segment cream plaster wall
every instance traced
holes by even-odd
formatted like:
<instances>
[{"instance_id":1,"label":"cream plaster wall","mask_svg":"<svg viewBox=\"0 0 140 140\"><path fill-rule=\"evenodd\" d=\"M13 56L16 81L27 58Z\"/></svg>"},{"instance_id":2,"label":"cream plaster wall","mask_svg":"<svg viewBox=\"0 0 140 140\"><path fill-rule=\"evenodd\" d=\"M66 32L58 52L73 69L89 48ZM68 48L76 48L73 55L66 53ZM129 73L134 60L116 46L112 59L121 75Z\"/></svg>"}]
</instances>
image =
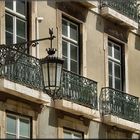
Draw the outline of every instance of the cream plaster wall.
<instances>
[{"instance_id":1,"label":"cream plaster wall","mask_svg":"<svg viewBox=\"0 0 140 140\"><path fill-rule=\"evenodd\" d=\"M129 93L134 95L140 97L140 61L139 63L140 59L140 37L132 33L129 34L128 45L128 77L129 89Z\"/></svg>"}]
</instances>

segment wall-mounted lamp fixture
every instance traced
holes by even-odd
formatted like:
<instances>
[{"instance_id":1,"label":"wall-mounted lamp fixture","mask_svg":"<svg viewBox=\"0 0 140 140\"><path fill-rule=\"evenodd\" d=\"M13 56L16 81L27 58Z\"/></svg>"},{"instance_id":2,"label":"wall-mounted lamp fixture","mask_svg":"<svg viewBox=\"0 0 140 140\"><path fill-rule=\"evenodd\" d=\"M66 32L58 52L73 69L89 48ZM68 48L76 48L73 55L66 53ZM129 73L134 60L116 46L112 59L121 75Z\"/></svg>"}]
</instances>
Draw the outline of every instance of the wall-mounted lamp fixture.
<instances>
[{"instance_id":1,"label":"wall-mounted lamp fixture","mask_svg":"<svg viewBox=\"0 0 140 140\"><path fill-rule=\"evenodd\" d=\"M53 29L49 29L49 30L51 45L49 49L46 49L48 54L49 55L42 59L41 58L41 63L43 75L44 90L47 91L48 95L49 93L51 97L54 97L55 95L58 91L60 87L61 83L61 78L62 68L64 60L63 60L59 58L54 56L56 51L56 49L52 48L52 40L56 37L54 36L53 35Z\"/></svg>"}]
</instances>

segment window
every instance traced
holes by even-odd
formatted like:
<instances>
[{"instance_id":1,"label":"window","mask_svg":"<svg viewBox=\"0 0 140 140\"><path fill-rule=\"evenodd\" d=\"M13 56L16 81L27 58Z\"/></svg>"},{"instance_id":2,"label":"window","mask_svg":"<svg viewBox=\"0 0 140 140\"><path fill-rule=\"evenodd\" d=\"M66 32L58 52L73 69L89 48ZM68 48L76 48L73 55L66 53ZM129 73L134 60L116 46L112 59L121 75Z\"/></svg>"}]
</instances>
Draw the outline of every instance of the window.
<instances>
[{"instance_id":1,"label":"window","mask_svg":"<svg viewBox=\"0 0 140 140\"><path fill-rule=\"evenodd\" d=\"M108 62L109 78L109 87L116 88L114 89L122 90L122 59L121 61L122 56L122 52L121 45L115 43L111 41L109 41L108 44Z\"/></svg>"},{"instance_id":2,"label":"window","mask_svg":"<svg viewBox=\"0 0 140 140\"><path fill-rule=\"evenodd\" d=\"M27 2L23 0L16 0L14 1L5 1L5 31L6 40L6 44L11 44L21 42L23 42L27 40Z\"/></svg>"},{"instance_id":3,"label":"window","mask_svg":"<svg viewBox=\"0 0 140 140\"><path fill-rule=\"evenodd\" d=\"M31 125L30 118L24 117L22 117L17 115L9 114L8 112L7 116L6 125L6 138L13 138L15 139L20 138L24 139L26 138L30 138Z\"/></svg>"},{"instance_id":4,"label":"window","mask_svg":"<svg viewBox=\"0 0 140 140\"><path fill-rule=\"evenodd\" d=\"M76 24L68 20L63 18L62 21L62 49L63 59L65 60L64 63L64 68L70 71L77 73L79 73L79 26Z\"/></svg>"},{"instance_id":5,"label":"window","mask_svg":"<svg viewBox=\"0 0 140 140\"><path fill-rule=\"evenodd\" d=\"M66 129L64 129L64 139L82 139L83 137L82 133L79 132Z\"/></svg>"}]
</instances>

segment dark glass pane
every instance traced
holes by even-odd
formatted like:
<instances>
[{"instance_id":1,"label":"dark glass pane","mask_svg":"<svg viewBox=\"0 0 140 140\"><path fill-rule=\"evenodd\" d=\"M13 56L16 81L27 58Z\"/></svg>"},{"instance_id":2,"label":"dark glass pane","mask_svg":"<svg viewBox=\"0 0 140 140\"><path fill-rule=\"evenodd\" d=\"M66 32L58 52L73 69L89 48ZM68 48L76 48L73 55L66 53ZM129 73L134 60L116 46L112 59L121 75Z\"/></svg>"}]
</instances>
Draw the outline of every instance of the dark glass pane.
<instances>
[{"instance_id":1,"label":"dark glass pane","mask_svg":"<svg viewBox=\"0 0 140 140\"><path fill-rule=\"evenodd\" d=\"M7 134L6 137L8 139L16 139L16 136L15 135Z\"/></svg>"},{"instance_id":2,"label":"dark glass pane","mask_svg":"<svg viewBox=\"0 0 140 140\"><path fill-rule=\"evenodd\" d=\"M72 134L69 132L65 132L64 130L64 137L65 139L69 139L72 138Z\"/></svg>"},{"instance_id":3,"label":"dark glass pane","mask_svg":"<svg viewBox=\"0 0 140 140\"><path fill-rule=\"evenodd\" d=\"M112 76L109 76L109 87L113 87L113 85L112 82L113 84L112 80Z\"/></svg>"},{"instance_id":4,"label":"dark glass pane","mask_svg":"<svg viewBox=\"0 0 140 140\"><path fill-rule=\"evenodd\" d=\"M121 76L121 69L120 65L115 64L115 77L120 78Z\"/></svg>"},{"instance_id":5,"label":"dark glass pane","mask_svg":"<svg viewBox=\"0 0 140 140\"><path fill-rule=\"evenodd\" d=\"M114 56L116 59L121 60L121 54L120 47L116 46L114 46Z\"/></svg>"},{"instance_id":6,"label":"dark glass pane","mask_svg":"<svg viewBox=\"0 0 140 140\"><path fill-rule=\"evenodd\" d=\"M67 51L67 42L63 41L62 44L62 52L64 56L68 56Z\"/></svg>"},{"instance_id":7,"label":"dark glass pane","mask_svg":"<svg viewBox=\"0 0 140 140\"><path fill-rule=\"evenodd\" d=\"M7 132L14 133L15 135L16 131L16 118L12 116L9 116L8 114L7 119Z\"/></svg>"},{"instance_id":8,"label":"dark glass pane","mask_svg":"<svg viewBox=\"0 0 140 140\"><path fill-rule=\"evenodd\" d=\"M80 134L74 134L74 139L81 139L82 138L82 134L78 133Z\"/></svg>"},{"instance_id":9,"label":"dark glass pane","mask_svg":"<svg viewBox=\"0 0 140 140\"><path fill-rule=\"evenodd\" d=\"M6 26L6 31L13 33L13 17L9 15L6 14L5 18Z\"/></svg>"},{"instance_id":10,"label":"dark glass pane","mask_svg":"<svg viewBox=\"0 0 140 140\"><path fill-rule=\"evenodd\" d=\"M77 47L71 44L70 45L70 49L71 49L70 53L71 55L71 59L73 59L77 61L78 57L77 59Z\"/></svg>"},{"instance_id":11,"label":"dark glass pane","mask_svg":"<svg viewBox=\"0 0 140 140\"><path fill-rule=\"evenodd\" d=\"M68 26L66 21L64 20L62 20L62 33L64 36L68 36Z\"/></svg>"},{"instance_id":12,"label":"dark glass pane","mask_svg":"<svg viewBox=\"0 0 140 140\"><path fill-rule=\"evenodd\" d=\"M25 42L26 40L27 39L21 38L17 36L17 43Z\"/></svg>"},{"instance_id":13,"label":"dark glass pane","mask_svg":"<svg viewBox=\"0 0 140 140\"><path fill-rule=\"evenodd\" d=\"M25 22L21 20L17 19L17 35L22 37L25 38L26 34L26 22Z\"/></svg>"},{"instance_id":14,"label":"dark glass pane","mask_svg":"<svg viewBox=\"0 0 140 140\"><path fill-rule=\"evenodd\" d=\"M112 75L112 62L110 60L108 65L109 67L109 75Z\"/></svg>"},{"instance_id":15,"label":"dark glass pane","mask_svg":"<svg viewBox=\"0 0 140 140\"><path fill-rule=\"evenodd\" d=\"M30 137L30 121L29 120L21 119L20 120L20 135Z\"/></svg>"},{"instance_id":16,"label":"dark glass pane","mask_svg":"<svg viewBox=\"0 0 140 140\"><path fill-rule=\"evenodd\" d=\"M6 44L13 44L13 34L6 32Z\"/></svg>"},{"instance_id":17,"label":"dark glass pane","mask_svg":"<svg viewBox=\"0 0 140 140\"><path fill-rule=\"evenodd\" d=\"M77 68L78 70L77 63L77 62L71 60L71 71L77 73L78 73L78 71Z\"/></svg>"},{"instance_id":18,"label":"dark glass pane","mask_svg":"<svg viewBox=\"0 0 140 140\"><path fill-rule=\"evenodd\" d=\"M115 89L121 90L121 83L120 79L115 78Z\"/></svg>"},{"instance_id":19,"label":"dark glass pane","mask_svg":"<svg viewBox=\"0 0 140 140\"><path fill-rule=\"evenodd\" d=\"M9 9L13 10L13 1L11 0L12 1L8 0L5 0L5 7L9 8Z\"/></svg>"},{"instance_id":20,"label":"dark glass pane","mask_svg":"<svg viewBox=\"0 0 140 140\"><path fill-rule=\"evenodd\" d=\"M67 64L69 63L67 61L69 60L67 58L63 56L64 62L63 67L66 69L68 69Z\"/></svg>"},{"instance_id":21,"label":"dark glass pane","mask_svg":"<svg viewBox=\"0 0 140 140\"><path fill-rule=\"evenodd\" d=\"M25 15L26 14L25 9L26 11L25 2L24 0L17 0L16 3L16 12L21 13L19 14Z\"/></svg>"},{"instance_id":22,"label":"dark glass pane","mask_svg":"<svg viewBox=\"0 0 140 140\"><path fill-rule=\"evenodd\" d=\"M78 41L78 31L76 30L78 30L76 25L70 24L70 38L74 40Z\"/></svg>"},{"instance_id":23,"label":"dark glass pane","mask_svg":"<svg viewBox=\"0 0 140 140\"><path fill-rule=\"evenodd\" d=\"M112 56L112 47L108 46L108 55L111 56Z\"/></svg>"}]
</instances>

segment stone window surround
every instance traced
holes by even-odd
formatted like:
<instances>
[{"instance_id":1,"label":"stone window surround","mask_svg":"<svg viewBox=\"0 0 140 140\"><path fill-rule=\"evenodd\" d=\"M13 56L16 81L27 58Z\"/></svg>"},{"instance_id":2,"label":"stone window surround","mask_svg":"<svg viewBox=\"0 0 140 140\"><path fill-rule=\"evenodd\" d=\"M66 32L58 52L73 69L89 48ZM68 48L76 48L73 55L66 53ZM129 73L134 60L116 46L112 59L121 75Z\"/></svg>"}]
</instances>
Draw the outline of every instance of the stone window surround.
<instances>
[{"instance_id":1,"label":"stone window surround","mask_svg":"<svg viewBox=\"0 0 140 140\"><path fill-rule=\"evenodd\" d=\"M6 126L6 116L8 112L9 114L9 112L14 114L18 114L22 116L26 116L32 118L31 121L32 119L31 126L31 132L32 130L31 134L32 134L31 138L36 138L37 136L36 137L37 133L37 113L29 106L21 102L16 101L9 99L5 102L1 102L2 106L2 112L0 109L0 112L2 116L2 118L1 118L3 121L2 120L3 124L2 123L0 127L1 127L0 135L1 133L1 138L5 138Z\"/></svg>"}]
</instances>

